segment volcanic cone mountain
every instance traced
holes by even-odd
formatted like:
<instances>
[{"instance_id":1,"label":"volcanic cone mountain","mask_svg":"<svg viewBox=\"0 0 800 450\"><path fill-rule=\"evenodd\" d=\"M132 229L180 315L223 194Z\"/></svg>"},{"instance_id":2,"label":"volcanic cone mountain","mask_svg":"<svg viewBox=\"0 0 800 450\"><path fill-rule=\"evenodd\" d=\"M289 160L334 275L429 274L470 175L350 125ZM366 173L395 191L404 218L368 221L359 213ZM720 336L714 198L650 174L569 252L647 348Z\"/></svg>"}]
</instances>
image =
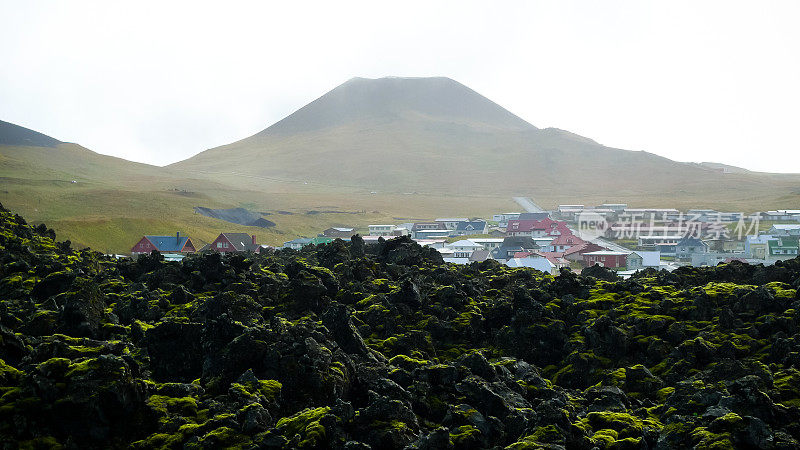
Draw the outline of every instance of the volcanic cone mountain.
<instances>
[{"instance_id":1,"label":"volcanic cone mountain","mask_svg":"<svg viewBox=\"0 0 800 450\"><path fill-rule=\"evenodd\" d=\"M248 138L204 152L165 168L110 157L10 123L0 122L0 200L35 222L46 222L74 244L117 253L127 252L143 235L181 232L208 243L222 232L252 233L253 229L194 214L195 206L216 209L243 208L254 211L292 211L292 215L272 215L276 227L257 232L259 241L276 246L291 236L309 236L331 226L364 227L368 224L426 220L442 216L485 217L493 212L517 207L511 196L530 196L546 208L561 203L627 202L633 207L711 208L749 212L790 207L800 203L800 175L750 172L717 164L679 163L653 154L609 148L586 138L555 128L539 129L471 89L449 78L353 78L287 117ZM344 219L341 212L361 211Z\"/></svg>"},{"instance_id":2,"label":"volcanic cone mountain","mask_svg":"<svg viewBox=\"0 0 800 450\"><path fill-rule=\"evenodd\" d=\"M189 172L230 173L331 187L355 187L384 192L410 192L456 194L464 195L530 193L541 199L595 196L634 201L643 197L692 200L732 201L744 197L774 198L775 192L791 194L791 180L798 178L755 174L728 174L695 164L676 162L650 153L609 148L591 140L559 129L539 129L467 87L449 78L392 78L375 79L354 78L339 86L280 121L251 137L203 152L172 166Z\"/></svg>"}]
</instances>

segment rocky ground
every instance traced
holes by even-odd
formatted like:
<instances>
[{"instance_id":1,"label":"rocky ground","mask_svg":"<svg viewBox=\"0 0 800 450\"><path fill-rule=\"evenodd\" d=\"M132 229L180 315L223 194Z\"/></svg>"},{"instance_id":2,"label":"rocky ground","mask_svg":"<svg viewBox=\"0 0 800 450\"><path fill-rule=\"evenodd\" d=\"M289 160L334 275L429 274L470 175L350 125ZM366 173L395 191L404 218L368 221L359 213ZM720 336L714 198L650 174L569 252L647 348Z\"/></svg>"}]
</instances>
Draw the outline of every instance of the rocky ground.
<instances>
[{"instance_id":1,"label":"rocky ground","mask_svg":"<svg viewBox=\"0 0 800 450\"><path fill-rule=\"evenodd\" d=\"M28 226L22 218L0 208L0 441L5 448L99 448L118 447L217 448L513 448L577 449L716 448L797 448L800 444L800 339L798 332L800 259L765 267L733 263L712 268L682 268L672 273L648 271L623 282L606 269L589 268L579 277L567 271L556 277L525 269L510 269L492 261L466 266L444 265L438 253L401 238L366 247L360 239L298 251L280 250L271 255L194 255L179 262L164 262L160 255L117 261L55 241L52 229Z\"/></svg>"},{"instance_id":2,"label":"rocky ground","mask_svg":"<svg viewBox=\"0 0 800 450\"><path fill-rule=\"evenodd\" d=\"M219 209L213 209L205 207L195 206L194 212L205 216L241 225L265 228L276 227L275 223L262 217L262 214L256 213L243 208Z\"/></svg>"}]
</instances>

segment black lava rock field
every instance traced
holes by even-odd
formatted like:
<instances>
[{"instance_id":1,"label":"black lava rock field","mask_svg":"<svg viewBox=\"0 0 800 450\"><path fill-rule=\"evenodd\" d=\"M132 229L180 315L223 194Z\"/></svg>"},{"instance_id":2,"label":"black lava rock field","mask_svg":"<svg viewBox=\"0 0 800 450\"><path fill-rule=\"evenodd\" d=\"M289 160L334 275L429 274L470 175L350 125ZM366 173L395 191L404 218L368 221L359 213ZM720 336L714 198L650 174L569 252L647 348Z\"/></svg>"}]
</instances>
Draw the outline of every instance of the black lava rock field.
<instances>
[{"instance_id":1,"label":"black lava rock field","mask_svg":"<svg viewBox=\"0 0 800 450\"><path fill-rule=\"evenodd\" d=\"M512 269L491 261L463 266L444 264L437 252L401 238L366 246L361 239L264 255L195 254L179 262L166 262L157 253L134 260L115 260L89 250L75 250L43 225L34 226L0 207L0 447L5 448L340 448L353 449L538 448L545 449L798 448L800 444L800 338L798 331L800 259L764 267L735 263L709 268L682 268L671 273L649 270L623 281L605 269L592 267L579 276L567 270L556 277L527 269Z\"/></svg>"}]
</instances>

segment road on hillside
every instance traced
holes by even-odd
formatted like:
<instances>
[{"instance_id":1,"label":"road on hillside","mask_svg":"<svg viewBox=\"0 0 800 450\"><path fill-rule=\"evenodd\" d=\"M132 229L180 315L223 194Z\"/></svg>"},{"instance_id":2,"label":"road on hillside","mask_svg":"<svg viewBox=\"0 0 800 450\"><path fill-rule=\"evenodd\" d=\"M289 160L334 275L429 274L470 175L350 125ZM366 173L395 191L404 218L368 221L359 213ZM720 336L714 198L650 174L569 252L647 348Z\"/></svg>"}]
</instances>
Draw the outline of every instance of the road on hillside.
<instances>
[{"instance_id":1,"label":"road on hillside","mask_svg":"<svg viewBox=\"0 0 800 450\"><path fill-rule=\"evenodd\" d=\"M517 203L528 212L543 212L544 210L536 204L535 204L531 198L523 197L513 197L513 200Z\"/></svg>"}]
</instances>

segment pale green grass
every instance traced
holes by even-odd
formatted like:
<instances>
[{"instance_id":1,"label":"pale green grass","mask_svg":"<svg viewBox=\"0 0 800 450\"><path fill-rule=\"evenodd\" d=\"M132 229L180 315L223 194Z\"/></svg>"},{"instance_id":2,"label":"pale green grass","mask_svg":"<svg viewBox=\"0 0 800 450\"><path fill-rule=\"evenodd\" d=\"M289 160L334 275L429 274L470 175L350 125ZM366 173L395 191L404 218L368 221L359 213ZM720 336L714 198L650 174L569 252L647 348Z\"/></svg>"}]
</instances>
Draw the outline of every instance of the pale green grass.
<instances>
[{"instance_id":1,"label":"pale green grass","mask_svg":"<svg viewBox=\"0 0 800 450\"><path fill-rule=\"evenodd\" d=\"M562 203L628 202L632 207L674 207L683 209L704 207L747 212L800 204L798 187L788 188L794 178L768 175L729 175L743 179L742 184L711 186L720 180L702 180L685 184L686 190L659 189L657 184L664 181L663 175L642 187L628 180L610 195L608 186L600 188L586 181L598 170L576 170L560 180L551 173L562 165L562 160L547 152L537 154L554 165L545 175L495 176L508 165L500 149L483 160L477 172L468 159L481 157L471 148L472 153L459 153L458 141L430 158L437 174L433 174L414 159L419 153L374 162L388 167L388 179L382 181L368 161L326 161L322 172L318 161L298 158L297 154L285 156L301 160L291 164L296 168L306 165L310 176L195 172L184 168L159 168L100 155L73 144L64 144L56 148L0 147L0 200L6 207L26 217L31 223L45 223L56 230L59 239L69 239L77 245L124 254L145 234L173 234L178 231L193 238L198 247L223 232L245 232L256 235L260 243L277 245L299 236L312 237L330 226L351 226L365 234L368 224L428 221L438 217L489 217L497 212L519 209L511 194L529 196L546 208ZM278 225L271 229L245 227L201 216L192 212L195 205L216 208L244 207L257 212L272 212L265 217ZM343 163L351 164L350 169L364 173L338 181L334 174L341 173ZM542 165L519 153L518 165ZM386 180L398 177L407 180L400 186L390 186ZM356 212L353 214L308 214L308 211ZM368 148L369 139L359 145L361 150ZM284 216L276 211L292 212Z\"/></svg>"}]
</instances>

